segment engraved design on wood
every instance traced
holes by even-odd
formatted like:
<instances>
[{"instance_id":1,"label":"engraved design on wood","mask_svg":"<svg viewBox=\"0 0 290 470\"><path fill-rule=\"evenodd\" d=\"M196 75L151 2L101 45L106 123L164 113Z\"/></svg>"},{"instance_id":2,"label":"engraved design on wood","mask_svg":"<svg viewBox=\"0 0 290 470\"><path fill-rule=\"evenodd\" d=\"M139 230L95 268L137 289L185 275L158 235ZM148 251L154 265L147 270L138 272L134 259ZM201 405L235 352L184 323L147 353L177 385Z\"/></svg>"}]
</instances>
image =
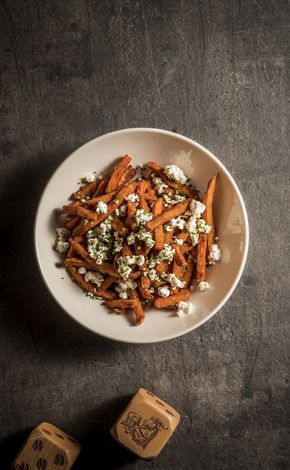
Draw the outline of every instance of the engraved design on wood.
<instances>
[{"instance_id":1,"label":"engraved design on wood","mask_svg":"<svg viewBox=\"0 0 290 470\"><path fill-rule=\"evenodd\" d=\"M55 457L54 461L54 465L58 465L61 466L64 464L64 456L61 454L57 454Z\"/></svg>"},{"instance_id":2,"label":"engraved design on wood","mask_svg":"<svg viewBox=\"0 0 290 470\"><path fill-rule=\"evenodd\" d=\"M44 458L40 458L40 460L39 458L36 464L37 469L41 470L45 470L47 465L47 463L45 459Z\"/></svg>"},{"instance_id":3,"label":"engraved design on wood","mask_svg":"<svg viewBox=\"0 0 290 470\"><path fill-rule=\"evenodd\" d=\"M22 462L21 464L17 464L13 466L14 470L29 470L29 466L28 463Z\"/></svg>"},{"instance_id":4,"label":"engraved design on wood","mask_svg":"<svg viewBox=\"0 0 290 470\"><path fill-rule=\"evenodd\" d=\"M44 432L49 435L51 435L51 432L48 430L44 428L41 428L43 432Z\"/></svg>"},{"instance_id":5,"label":"engraved design on wood","mask_svg":"<svg viewBox=\"0 0 290 470\"><path fill-rule=\"evenodd\" d=\"M38 439L33 442L32 448L36 453L37 451L41 452L43 447L43 444L41 440Z\"/></svg>"},{"instance_id":6,"label":"engraved design on wood","mask_svg":"<svg viewBox=\"0 0 290 470\"><path fill-rule=\"evenodd\" d=\"M168 429L162 423L159 418L153 417L142 421L142 417L136 413L132 411L128 412L126 417L121 423L125 429L125 433L131 435L133 441L140 446L144 450L147 446L156 436L160 431Z\"/></svg>"}]
</instances>

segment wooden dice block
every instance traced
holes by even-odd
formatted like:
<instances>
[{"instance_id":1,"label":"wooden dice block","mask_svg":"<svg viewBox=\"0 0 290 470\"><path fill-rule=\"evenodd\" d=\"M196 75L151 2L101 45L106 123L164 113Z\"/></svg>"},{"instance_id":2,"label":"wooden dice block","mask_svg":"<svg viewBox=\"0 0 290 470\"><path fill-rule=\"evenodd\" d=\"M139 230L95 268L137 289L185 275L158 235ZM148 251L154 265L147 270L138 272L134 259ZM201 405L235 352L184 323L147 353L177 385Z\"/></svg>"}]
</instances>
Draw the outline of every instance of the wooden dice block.
<instances>
[{"instance_id":1,"label":"wooden dice block","mask_svg":"<svg viewBox=\"0 0 290 470\"><path fill-rule=\"evenodd\" d=\"M12 466L12 470L57 470L58 468L61 470L69 470L80 453L80 444L74 439L55 426L45 422L38 425L30 434L27 440L19 452Z\"/></svg>"},{"instance_id":2,"label":"wooden dice block","mask_svg":"<svg viewBox=\"0 0 290 470\"><path fill-rule=\"evenodd\" d=\"M160 452L174 432L179 422L180 418L179 414L170 406L150 392L141 388L134 396L117 421L114 425L111 431L112 436L121 444L142 458L149 460L155 458Z\"/></svg>"}]
</instances>

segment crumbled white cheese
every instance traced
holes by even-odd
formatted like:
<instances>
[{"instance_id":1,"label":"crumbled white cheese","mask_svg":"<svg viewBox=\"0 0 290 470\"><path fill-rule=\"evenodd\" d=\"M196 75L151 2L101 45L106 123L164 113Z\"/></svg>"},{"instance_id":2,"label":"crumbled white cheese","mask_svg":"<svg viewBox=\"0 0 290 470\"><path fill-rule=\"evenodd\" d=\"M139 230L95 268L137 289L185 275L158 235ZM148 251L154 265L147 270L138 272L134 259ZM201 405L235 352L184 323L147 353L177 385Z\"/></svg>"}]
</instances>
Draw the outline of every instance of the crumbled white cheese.
<instances>
[{"instance_id":1,"label":"crumbled white cheese","mask_svg":"<svg viewBox=\"0 0 290 470\"><path fill-rule=\"evenodd\" d=\"M186 225L186 221L181 217L179 215L179 217L171 219L171 221L170 222L173 227L176 227L182 230L184 229Z\"/></svg>"},{"instance_id":2,"label":"crumbled white cheese","mask_svg":"<svg viewBox=\"0 0 290 470\"><path fill-rule=\"evenodd\" d=\"M68 242L61 240L56 240L55 245L55 249L60 253L66 253L70 246L69 242Z\"/></svg>"},{"instance_id":3,"label":"crumbled white cheese","mask_svg":"<svg viewBox=\"0 0 290 470\"><path fill-rule=\"evenodd\" d=\"M127 299L129 296L130 291L135 290L137 286L137 283L131 280L128 280L124 282L118 282L118 283L115 287L115 289L121 299Z\"/></svg>"},{"instance_id":4,"label":"crumbled white cheese","mask_svg":"<svg viewBox=\"0 0 290 470\"><path fill-rule=\"evenodd\" d=\"M174 243L180 246L183 245L184 241L183 239L180 239L176 237L173 237L173 239Z\"/></svg>"},{"instance_id":5,"label":"crumbled white cheese","mask_svg":"<svg viewBox=\"0 0 290 470\"><path fill-rule=\"evenodd\" d=\"M123 237L120 236L118 232L114 232L113 252L113 254L117 253L121 251L122 251L123 247Z\"/></svg>"},{"instance_id":6,"label":"crumbled white cheese","mask_svg":"<svg viewBox=\"0 0 290 470\"><path fill-rule=\"evenodd\" d=\"M193 217L197 219L200 219L201 216L204 211L205 211L206 207L203 203L197 200L192 200L190 206L190 210L192 214Z\"/></svg>"},{"instance_id":7,"label":"crumbled white cheese","mask_svg":"<svg viewBox=\"0 0 290 470\"><path fill-rule=\"evenodd\" d=\"M57 237L55 243L55 249L60 253L64 253L69 249L70 245L68 241L66 240L68 239L70 235L70 231L65 228L56 228Z\"/></svg>"},{"instance_id":8,"label":"crumbled white cheese","mask_svg":"<svg viewBox=\"0 0 290 470\"><path fill-rule=\"evenodd\" d=\"M200 291L204 291L209 289L210 288L210 284L208 282L204 281L200 281L198 284L198 289L199 287Z\"/></svg>"},{"instance_id":9,"label":"crumbled white cheese","mask_svg":"<svg viewBox=\"0 0 290 470\"><path fill-rule=\"evenodd\" d=\"M146 230L145 227L140 227L138 231L137 231L135 235L140 241L144 241L145 245L150 248L152 248L155 244L155 242L153 238L152 233Z\"/></svg>"},{"instance_id":10,"label":"crumbled white cheese","mask_svg":"<svg viewBox=\"0 0 290 470\"><path fill-rule=\"evenodd\" d=\"M207 234L211 231L211 226L207 224L206 224L204 219L199 219L197 222L197 227L199 232Z\"/></svg>"},{"instance_id":11,"label":"crumbled white cheese","mask_svg":"<svg viewBox=\"0 0 290 470\"><path fill-rule=\"evenodd\" d=\"M187 180L187 178L182 170L178 167L174 165L166 165L164 170L167 176L172 180L176 182L178 182L182 184L185 184Z\"/></svg>"},{"instance_id":12,"label":"crumbled white cheese","mask_svg":"<svg viewBox=\"0 0 290 470\"><path fill-rule=\"evenodd\" d=\"M175 249L170 246L171 245L165 244L163 249L160 252L157 258L157 262L167 261L167 262L171 263L173 259L173 257L175 253Z\"/></svg>"},{"instance_id":13,"label":"crumbled white cheese","mask_svg":"<svg viewBox=\"0 0 290 470\"><path fill-rule=\"evenodd\" d=\"M87 183L91 183L95 181L96 180L96 176L92 174L87 176L86 175L85 180Z\"/></svg>"},{"instance_id":14,"label":"crumbled white cheese","mask_svg":"<svg viewBox=\"0 0 290 470\"><path fill-rule=\"evenodd\" d=\"M211 247L208 257L208 261L210 265L213 265L221 259L221 251L218 245L217 244L213 244Z\"/></svg>"},{"instance_id":15,"label":"crumbled white cheese","mask_svg":"<svg viewBox=\"0 0 290 470\"><path fill-rule=\"evenodd\" d=\"M163 194L165 189L169 187L168 186L166 183L164 183L162 179L158 177L153 174L152 175L152 181L155 189L158 194L161 195Z\"/></svg>"},{"instance_id":16,"label":"crumbled white cheese","mask_svg":"<svg viewBox=\"0 0 290 470\"><path fill-rule=\"evenodd\" d=\"M155 269L153 268L151 269L150 269L148 273L148 278L149 276L150 280L155 281L153 280L159 281L160 279L160 278L157 273Z\"/></svg>"},{"instance_id":17,"label":"crumbled white cheese","mask_svg":"<svg viewBox=\"0 0 290 470\"><path fill-rule=\"evenodd\" d=\"M165 273L161 275L162 279L171 284L173 288L184 288L185 286L185 282L176 277L177 276L173 273L167 274Z\"/></svg>"},{"instance_id":18,"label":"crumbled white cheese","mask_svg":"<svg viewBox=\"0 0 290 470\"><path fill-rule=\"evenodd\" d=\"M191 243L192 241L192 246L196 246L198 244L199 240L199 234L197 233L192 232L191 234L190 232Z\"/></svg>"},{"instance_id":19,"label":"crumbled white cheese","mask_svg":"<svg viewBox=\"0 0 290 470\"><path fill-rule=\"evenodd\" d=\"M68 229L64 228L56 228L57 238L60 239L64 240L68 239L70 235L70 231Z\"/></svg>"},{"instance_id":20,"label":"crumbled white cheese","mask_svg":"<svg viewBox=\"0 0 290 470\"><path fill-rule=\"evenodd\" d=\"M150 269L155 267L157 262L157 259L153 257L151 257L147 262L147 264Z\"/></svg>"},{"instance_id":21,"label":"crumbled white cheese","mask_svg":"<svg viewBox=\"0 0 290 470\"><path fill-rule=\"evenodd\" d=\"M107 212L107 206L108 208L107 204L102 201L98 201L96 208L97 215L98 214L106 214Z\"/></svg>"},{"instance_id":22,"label":"crumbled white cheese","mask_svg":"<svg viewBox=\"0 0 290 470\"><path fill-rule=\"evenodd\" d=\"M86 268L82 267L79 267L78 270L78 274L82 275L86 274Z\"/></svg>"},{"instance_id":23,"label":"crumbled white cheese","mask_svg":"<svg viewBox=\"0 0 290 470\"><path fill-rule=\"evenodd\" d=\"M175 200L177 204L178 203L182 202L186 200L186 196L182 194L177 194L176 192L175 196Z\"/></svg>"},{"instance_id":24,"label":"crumbled white cheese","mask_svg":"<svg viewBox=\"0 0 290 470\"><path fill-rule=\"evenodd\" d=\"M128 277L132 270L129 266L127 257L121 257L117 260L118 266L118 273L119 273L121 277L126 278Z\"/></svg>"},{"instance_id":25,"label":"crumbled white cheese","mask_svg":"<svg viewBox=\"0 0 290 470\"><path fill-rule=\"evenodd\" d=\"M133 232L127 237L127 241L128 245L130 245L134 244L135 240L135 238L136 238L134 233Z\"/></svg>"},{"instance_id":26,"label":"crumbled white cheese","mask_svg":"<svg viewBox=\"0 0 290 470\"><path fill-rule=\"evenodd\" d=\"M114 212L114 216L115 214L118 218L120 214L120 212L119 208L116 208Z\"/></svg>"},{"instance_id":27,"label":"crumbled white cheese","mask_svg":"<svg viewBox=\"0 0 290 470\"><path fill-rule=\"evenodd\" d=\"M108 246L104 244L99 244L97 238L89 238L87 242L87 246L89 254L91 258L95 259L97 265L98 264L102 264L103 261L108 259L109 246Z\"/></svg>"},{"instance_id":28,"label":"crumbled white cheese","mask_svg":"<svg viewBox=\"0 0 290 470\"><path fill-rule=\"evenodd\" d=\"M145 261L145 257L142 255L138 255L134 257L134 263L138 265L138 266L142 266L143 265Z\"/></svg>"},{"instance_id":29,"label":"crumbled white cheese","mask_svg":"<svg viewBox=\"0 0 290 470\"><path fill-rule=\"evenodd\" d=\"M177 312L176 312L179 317L181 317L185 315L190 314L193 312L193 306L191 302L190 302L181 301L176 304L177 310Z\"/></svg>"},{"instance_id":30,"label":"crumbled white cheese","mask_svg":"<svg viewBox=\"0 0 290 470\"><path fill-rule=\"evenodd\" d=\"M170 289L169 287L165 285L166 286L162 286L158 288L158 295L161 297L168 297L170 294Z\"/></svg>"},{"instance_id":31,"label":"crumbled white cheese","mask_svg":"<svg viewBox=\"0 0 290 470\"><path fill-rule=\"evenodd\" d=\"M152 293L156 292L155 291L155 288L153 286L149 288L149 292Z\"/></svg>"},{"instance_id":32,"label":"crumbled white cheese","mask_svg":"<svg viewBox=\"0 0 290 470\"><path fill-rule=\"evenodd\" d=\"M130 201L136 204L137 205L139 201L139 197L136 193L132 193L128 195L125 199L125 200Z\"/></svg>"},{"instance_id":33,"label":"crumbled white cheese","mask_svg":"<svg viewBox=\"0 0 290 470\"><path fill-rule=\"evenodd\" d=\"M150 212L146 212L142 209L138 209L136 212L136 217L135 215L136 221L137 223L142 225L151 220L152 220L153 216L154 215Z\"/></svg>"},{"instance_id":34,"label":"crumbled white cheese","mask_svg":"<svg viewBox=\"0 0 290 470\"><path fill-rule=\"evenodd\" d=\"M186 225L186 227L189 233L195 233L196 231L196 227L197 223L195 218L194 217L190 217L187 222Z\"/></svg>"},{"instance_id":35,"label":"crumbled white cheese","mask_svg":"<svg viewBox=\"0 0 290 470\"><path fill-rule=\"evenodd\" d=\"M98 272L88 271L85 273L85 277L84 277L86 282L91 282L97 285L98 289L104 281L104 277Z\"/></svg>"},{"instance_id":36,"label":"crumbled white cheese","mask_svg":"<svg viewBox=\"0 0 290 470\"><path fill-rule=\"evenodd\" d=\"M145 261L145 257L142 255L134 255L130 256L127 256L121 257L117 260L118 266L118 272L122 278L127 278L132 270L129 265L138 264L136 265L141 266L143 265Z\"/></svg>"},{"instance_id":37,"label":"crumbled white cheese","mask_svg":"<svg viewBox=\"0 0 290 470\"><path fill-rule=\"evenodd\" d=\"M164 226L164 231L166 232L170 232L174 230L174 229L171 225L167 224L165 225Z\"/></svg>"}]
</instances>

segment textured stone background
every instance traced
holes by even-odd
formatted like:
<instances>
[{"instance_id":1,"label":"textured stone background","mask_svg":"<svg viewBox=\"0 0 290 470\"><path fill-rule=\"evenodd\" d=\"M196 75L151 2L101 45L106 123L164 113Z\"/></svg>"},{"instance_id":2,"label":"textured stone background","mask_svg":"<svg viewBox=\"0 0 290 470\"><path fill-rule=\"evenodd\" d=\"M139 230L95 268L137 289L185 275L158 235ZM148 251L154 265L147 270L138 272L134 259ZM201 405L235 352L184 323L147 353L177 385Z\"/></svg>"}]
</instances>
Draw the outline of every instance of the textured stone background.
<instances>
[{"instance_id":1,"label":"textured stone background","mask_svg":"<svg viewBox=\"0 0 290 470\"><path fill-rule=\"evenodd\" d=\"M145 0L141 1L53 0L3 0L1 15L1 152L0 195L1 199L0 380L0 467L5 469L29 430L44 419L62 427L81 441L84 449L75 468L134 469L226 470L241 469L288 469L290 465L289 366L289 272L287 264L289 245L289 124L287 117L289 101L289 0ZM70 320L50 298L37 272L32 245L32 230L35 208L45 182L60 162L78 146L107 131L133 126L149 126L175 130L198 141L216 154L235 177L245 199L249 215L251 238L247 267L237 289L222 311L197 331L167 343L141 346L116 344L93 335ZM181 426L155 464L139 461L111 440L107 431L129 397L140 386L145 386L175 406L182 414Z\"/></svg>"}]
</instances>

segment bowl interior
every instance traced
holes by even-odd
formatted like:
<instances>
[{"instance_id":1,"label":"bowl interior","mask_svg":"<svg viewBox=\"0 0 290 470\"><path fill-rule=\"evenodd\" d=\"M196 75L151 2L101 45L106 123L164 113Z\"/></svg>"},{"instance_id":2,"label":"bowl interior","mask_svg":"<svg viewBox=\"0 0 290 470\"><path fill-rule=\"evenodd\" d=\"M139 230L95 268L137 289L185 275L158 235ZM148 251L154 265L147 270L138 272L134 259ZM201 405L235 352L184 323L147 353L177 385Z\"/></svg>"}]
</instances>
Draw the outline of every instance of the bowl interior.
<instances>
[{"instance_id":1,"label":"bowl interior","mask_svg":"<svg viewBox=\"0 0 290 470\"><path fill-rule=\"evenodd\" d=\"M121 341L140 343L163 341L183 334L195 328L211 317L224 303L231 294L239 279L245 262L248 244L248 226L246 213L241 196L232 178L224 167L210 152L191 140L170 132L151 129L130 129L107 134L87 143L72 154L58 167L45 188L37 212L35 224L35 246L37 258L41 273L48 288L55 299L65 311L81 324L95 332L106 337ZM133 155L133 165L156 159L162 166L172 162L182 168L203 195L210 177L218 171L218 180L214 203L214 212L216 229L222 251L222 261L208 269L208 281L212 286L210 290L205 292L193 292L192 299L195 313L180 318L170 311L160 311L153 309L146 311L146 320L141 326L135 327L130 316L121 316L111 312L99 300L92 300L84 295L80 289L71 281L64 268L60 266L60 255L53 250L55 238L55 228L61 224L60 208L68 201L69 195L76 189L79 179L95 171L99 175L111 169L119 157L126 153Z\"/></svg>"}]
</instances>

